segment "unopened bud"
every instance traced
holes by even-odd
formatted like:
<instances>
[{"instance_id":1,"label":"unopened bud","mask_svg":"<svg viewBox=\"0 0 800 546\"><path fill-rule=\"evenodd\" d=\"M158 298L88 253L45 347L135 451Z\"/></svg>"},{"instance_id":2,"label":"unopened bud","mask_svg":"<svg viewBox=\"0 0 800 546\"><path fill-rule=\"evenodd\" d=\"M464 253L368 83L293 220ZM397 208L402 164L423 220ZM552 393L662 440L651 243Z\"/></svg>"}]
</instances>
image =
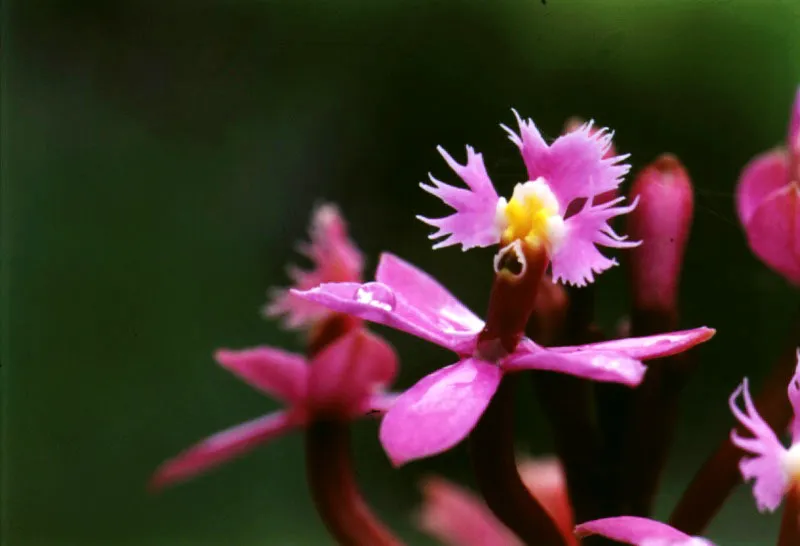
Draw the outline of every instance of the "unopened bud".
<instances>
[{"instance_id":1,"label":"unopened bud","mask_svg":"<svg viewBox=\"0 0 800 546\"><path fill-rule=\"evenodd\" d=\"M639 197L639 206L627 216L627 233L632 240L641 240L643 244L630 250L629 255L634 309L674 312L677 306L677 292L684 254L693 216L693 190L688 174L677 158L670 154L663 154L638 174L630 191L630 200Z\"/></svg>"}]
</instances>

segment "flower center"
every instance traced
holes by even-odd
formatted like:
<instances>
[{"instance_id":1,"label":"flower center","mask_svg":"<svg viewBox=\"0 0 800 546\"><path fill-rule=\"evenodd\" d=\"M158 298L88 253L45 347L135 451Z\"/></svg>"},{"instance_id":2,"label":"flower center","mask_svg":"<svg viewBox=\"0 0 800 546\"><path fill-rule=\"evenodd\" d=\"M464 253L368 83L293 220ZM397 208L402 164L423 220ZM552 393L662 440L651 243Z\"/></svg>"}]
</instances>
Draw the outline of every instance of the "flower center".
<instances>
[{"instance_id":1,"label":"flower center","mask_svg":"<svg viewBox=\"0 0 800 546\"><path fill-rule=\"evenodd\" d=\"M565 232L564 218L559 214L559 204L556 197L542 177L516 185L510 201L503 198L498 199L496 211L496 224L501 234L501 243L504 247L516 240L520 240L536 250L543 246L550 255L557 250L564 238Z\"/></svg>"},{"instance_id":2,"label":"flower center","mask_svg":"<svg viewBox=\"0 0 800 546\"><path fill-rule=\"evenodd\" d=\"M782 460L784 469L788 475L791 481L796 482L800 481L800 443L794 443L784 455Z\"/></svg>"}]
</instances>

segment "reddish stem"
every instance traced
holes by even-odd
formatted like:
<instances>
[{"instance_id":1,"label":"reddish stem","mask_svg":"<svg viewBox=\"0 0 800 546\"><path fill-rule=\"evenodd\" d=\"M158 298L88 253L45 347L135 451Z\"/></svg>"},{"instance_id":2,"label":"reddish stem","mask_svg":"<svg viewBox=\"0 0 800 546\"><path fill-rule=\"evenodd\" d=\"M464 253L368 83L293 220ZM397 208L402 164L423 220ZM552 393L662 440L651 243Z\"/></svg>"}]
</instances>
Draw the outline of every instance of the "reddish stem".
<instances>
[{"instance_id":1,"label":"reddish stem","mask_svg":"<svg viewBox=\"0 0 800 546\"><path fill-rule=\"evenodd\" d=\"M679 395L694 367L694 360L688 355L682 354L648 363L648 371L642 384L630 394L630 410L624 413L630 416L626 424L618 475L623 484L623 510L633 515L646 516L651 512L653 501L672 441L678 412ZM632 335L637 336L651 335L676 330L678 321L676 309L637 309L632 316Z\"/></svg>"},{"instance_id":2,"label":"reddish stem","mask_svg":"<svg viewBox=\"0 0 800 546\"><path fill-rule=\"evenodd\" d=\"M497 517L526 544L532 546L565 546L566 542L555 523L543 507L530 493L520 478L515 461L513 420L514 414L513 377L506 376L470 437L471 454L478 484L485 501Z\"/></svg>"},{"instance_id":3,"label":"reddish stem","mask_svg":"<svg viewBox=\"0 0 800 546\"><path fill-rule=\"evenodd\" d=\"M779 536L777 546L797 546L800 542L800 489L796 486L792 486L786 496Z\"/></svg>"},{"instance_id":4,"label":"reddish stem","mask_svg":"<svg viewBox=\"0 0 800 546\"><path fill-rule=\"evenodd\" d=\"M515 454L513 419L514 413L513 378L506 376L501 381L499 388L470 436L470 448L477 481L487 505L501 521L527 544L539 546L565 546L565 539L548 513L530 493L518 473ZM535 250L523 245L505 247L497 260L497 271L491 292L486 325L479 337L479 350L484 357L492 361L514 351L523 334L534 307L536 296L548 262L543 249Z\"/></svg>"},{"instance_id":5,"label":"reddish stem","mask_svg":"<svg viewBox=\"0 0 800 546\"><path fill-rule=\"evenodd\" d=\"M317 421L309 425L306 431L306 459L308 484L317 510L330 533L341 546L398 546L402 544L373 514L360 494L353 475L349 444L349 426L345 423L330 421Z\"/></svg>"},{"instance_id":6,"label":"reddish stem","mask_svg":"<svg viewBox=\"0 0 800 546\"><path fill-rule=\"evenodd\" d=\"M372 512L360 493L354 475L350 449L349 423L332 420L314 420L306 427L305 438L307 479L314 504L328 530L341 546L401 546L402 542L391 533ZM330 344L360 325L360 321L344 314L334 314L319 324L309 335L308 357L312 358Z\"/></svg>"}]
</instances>

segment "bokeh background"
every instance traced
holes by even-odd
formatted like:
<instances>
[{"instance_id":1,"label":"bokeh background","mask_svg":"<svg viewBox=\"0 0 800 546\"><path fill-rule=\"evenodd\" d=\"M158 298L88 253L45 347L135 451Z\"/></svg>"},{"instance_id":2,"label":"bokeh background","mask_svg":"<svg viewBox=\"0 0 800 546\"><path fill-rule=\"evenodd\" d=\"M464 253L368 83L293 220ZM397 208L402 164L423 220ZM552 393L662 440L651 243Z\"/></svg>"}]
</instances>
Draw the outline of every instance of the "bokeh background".
<instances>
[{"instance_id":1,"label":"bokeh background","mask_svg":"<svg viewBox=\"0 0 800 546\"><path fill-rule=\"evenodd\" d=\"M284 265L297 259L292 246L304 236L309 212L322 199L339 203L372 267L380 250L390 250L430 270L478 312L485 307L491 276L491 250L462 253L454 248L432 252L417 213L436 214L445 210L416 186L429 170L445 180L454 178L434 150L441 143L461 159L465 142L483 151L502 194L523 176L522 162L497 124L513 122L511 106L534 118L547 136L556 137L568 116L590 117L616 130L616 144L638 170L663 150L681 157L696 183L696 214L683 284L683 326L712 325L720 332L697 353L703 363L684 395L682 419L656 514L664 518L696 469L732 426L725 399L745 373L758 385L783 345L797 306L797 293L750 255L735 218L732 192L740 169L751 156L781 142L800 69L800 11L796 0L666 0L330 1L100 2L4 1L2 65L3 543L11 546L331 544L306 494L300 436L290 436L192 482L152 496L144 485L157 464L208 433L271 410L276 405L217 368L210 357L215 348L275 344L300 350L302 340L259 316L267 287L285 283ZM412 526L420 477L438 472L471 484L465 448L393 472L376 442L376 423L362 422L355 427L359 477L372 504L411 544L433 544ZM759 515L747 490L741 487L710 528L709 536L727 546L771 543L779 517ZM402 387L452 358L423 342L387 331L403 358ZM627 311L624 264L599 280L599 322L610 331ZM521 393L520 450L547 453L551 439L530 392Z\"/></svg>"}]
</instances>

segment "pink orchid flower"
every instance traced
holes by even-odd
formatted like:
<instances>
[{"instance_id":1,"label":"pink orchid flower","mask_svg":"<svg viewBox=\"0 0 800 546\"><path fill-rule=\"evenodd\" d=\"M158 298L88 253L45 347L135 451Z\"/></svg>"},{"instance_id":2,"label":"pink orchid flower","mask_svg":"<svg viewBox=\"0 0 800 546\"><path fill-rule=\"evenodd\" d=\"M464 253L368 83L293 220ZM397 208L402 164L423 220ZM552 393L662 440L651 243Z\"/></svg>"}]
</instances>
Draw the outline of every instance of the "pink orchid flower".
<instances>
[{"instance_id":1,"label":"pink orchid flower","mask_svg":"<svg viewBox=\"0 0 800 546\"><path fill-rule=\"evenodd\" d=\"M800 204L800 88L795 98L786 146L758 155L747 164L742 173L736 191L736 202L738 215L746 233L749 246L760 260L794 284L800 284Z\"/></svg>"},{"instance_id":2,"label":"pink orchid flower","mask_svg":"<svg viewBox=\"0 0 800 546\"><path fill-rule=\"evenodd\" d=\"M310 359L272 347L259 347L235 351L224 349L216 352L215 357L219 364L258 390L287 404L286 410L274 412L211 436L163 464L152 477L151 486L159 487L192 477L246 452L295 428L304 426L314 419L339 420L355 419L367 413L384 413L395 397L383 391L394 379L397 369L397 359L393 349L382 339L352 324L342 326L330 310L292 294L288 288L274 291L274 300L266 309L267 315L285 315L288 328L312 328L310 339L315 354ZM361 280L362 255L348 237L343 219L334 205L322 205L313 212L309 244L300 245L300 250L314 262L311 270L289 269L295 288L306 289L323 282Z\"/></svg>"},{"instance_id":3,"label":"pink orchid flower","mask_svg":"<svg viewBox=\"0 0 800 546\"><path fill-rule=\"evenodd\" d=\"M581 286L593 282L594 276L617 264L616 260L605 257L599 251L596 245L623 248L639 245L615 233L608 222L611 218L630 212L636 205L636 200L630 206L615 206L624 201L624 196L605 201L594 198L616 190L630 167L621 163L627 156L606 157L611 145L613 135L605 129L593 130L591 121L547 144L531 119L524 122L514 110L519 127L519 134L504 126L511 140L519 149L527 169L528 180L516 185L510 200L499 197L487 172L481 155L467 145L467 164L458 164L442 147L437 149L448 164L469 188L465 189L446 184L429 175L432 185L422 183L421 187L455 210L454 214L441 218L417 217L437 229L429 238L442 240L435 244L434 249L459 244L463 250L497 244L505 247L518 241L534 248L544 248L551 262L553 280Z\"/></svg>"},{"instance_id":4,"label":"pink orchid flower","mask_svg":"<svg viewBox=\"0 0 800 546\"><path fill-rule=\"evenodd\" d=\"M394 400L394 396L382 391L396 377L397 361L394 351L384 340L363 330L353 330L325 348L308 362L303 356L267 346L236 351L220 349L215 356L220 365L258 390L287 404L286 409L274 412L213 435L166 462L157 470L150 484L156 488L193 477L233 458L243 455L259 445L319 418L342 420L356 419L372 412L383 413Z\"/></svg>"},{"instance_id":5,"label":"pink orchid flower","mask_svg":"<svg viewBox=\"0 0 800 546\"><path fill-rule=\"evenodd\" d=\"M442 478L434 477L426 480L423 485L424 502L419 513L419 524L422 529L449 546L521 546L522 542L502 524L480 498L470 491ZM531 493L542 505L557 524L569 546L578 544L572 532L574 523L562 466L556 458L539 459L528 459L520 464L519 470L525 484Z\"/></svg>"},{"instance_id":6,"label":"pink orchid flower","mask_svg":"<svg viewBox=\"0 0 800 546\"><path fill-rule=\"evenodd\" d=\"M310 259L315 266L309 270L304 270L295 266L289 266L288 273L293 282L292 288L306 290L314 287L323 282L337 282L360 281L362 277L363 263L363 255L348 236L346 225L337 207L331 204L323 204L314 210L309 231L310 243L301 243L298 247L298 252ZM330 310L291 295L289 288L278 288L270 290L270 301L264 308L264 314L269 317L284 316L286 326L290 329L308 328L317 324L330 314Z\"/></svg>"},{"instance_id":7,"label":"pink orchid flower","mask_svg":"<svg viewBox=\"0 0 800 546\"><path fill-rule=\"evenodd\" d=\"M713 543L703 538L690 536L666 524L645 518L630 516L623 516L596 520L584 523L575 527L575 534L580 538L593 535L599 535L621 543L636 546L714 546Z\"/></svg>"},{"instance_id":8,"label":"pink orchid flower","mask_svg":"<svg viewBox=\"0 0 800 546\"><path fill-rule=\"evenodd\" d=\"M741 437L734 429L731 434L731 439L734 444L752 456L743 458L738 466L745 481L753 479L753 492L759 511L775 512L791 486L800 484L800 350L798 356L798 367L788 387L788 395L794 414L790 427L791 444L788 449L783 446L775 433L757 412L749 392L747 379L734 391L729 401L730 408L739 422L752 434L752 438ZM736 404L740 394L744 399L744 413Z\"/></svg>"},{"instance_id":9,"label":"pink orchid flower","mask_svg":"<svg viewBox=\"0 0 800 546\"><path fill-rule=\"evenodd\" d=\"M714 329L702 328L645 337L624 339L571 347L544 348L524 337L512 353L508 353L497 343L477 343L485 323L468 309L431 276L393 255L383 253L375 275L376 281L367 283L326 283L306 292L292 291L295 295L337 311L398 329L439 345L456 353L458 362L430 374L399 396L382 421L380 439L391 461L396 465L442 452L451 448L467 436L483 413L498 387L503 374L532 369L555 371L594 380L636 386L642 381L646 369L641 361L676 354L709 339L714 333Z\"/></svg>"}]
</instances>

